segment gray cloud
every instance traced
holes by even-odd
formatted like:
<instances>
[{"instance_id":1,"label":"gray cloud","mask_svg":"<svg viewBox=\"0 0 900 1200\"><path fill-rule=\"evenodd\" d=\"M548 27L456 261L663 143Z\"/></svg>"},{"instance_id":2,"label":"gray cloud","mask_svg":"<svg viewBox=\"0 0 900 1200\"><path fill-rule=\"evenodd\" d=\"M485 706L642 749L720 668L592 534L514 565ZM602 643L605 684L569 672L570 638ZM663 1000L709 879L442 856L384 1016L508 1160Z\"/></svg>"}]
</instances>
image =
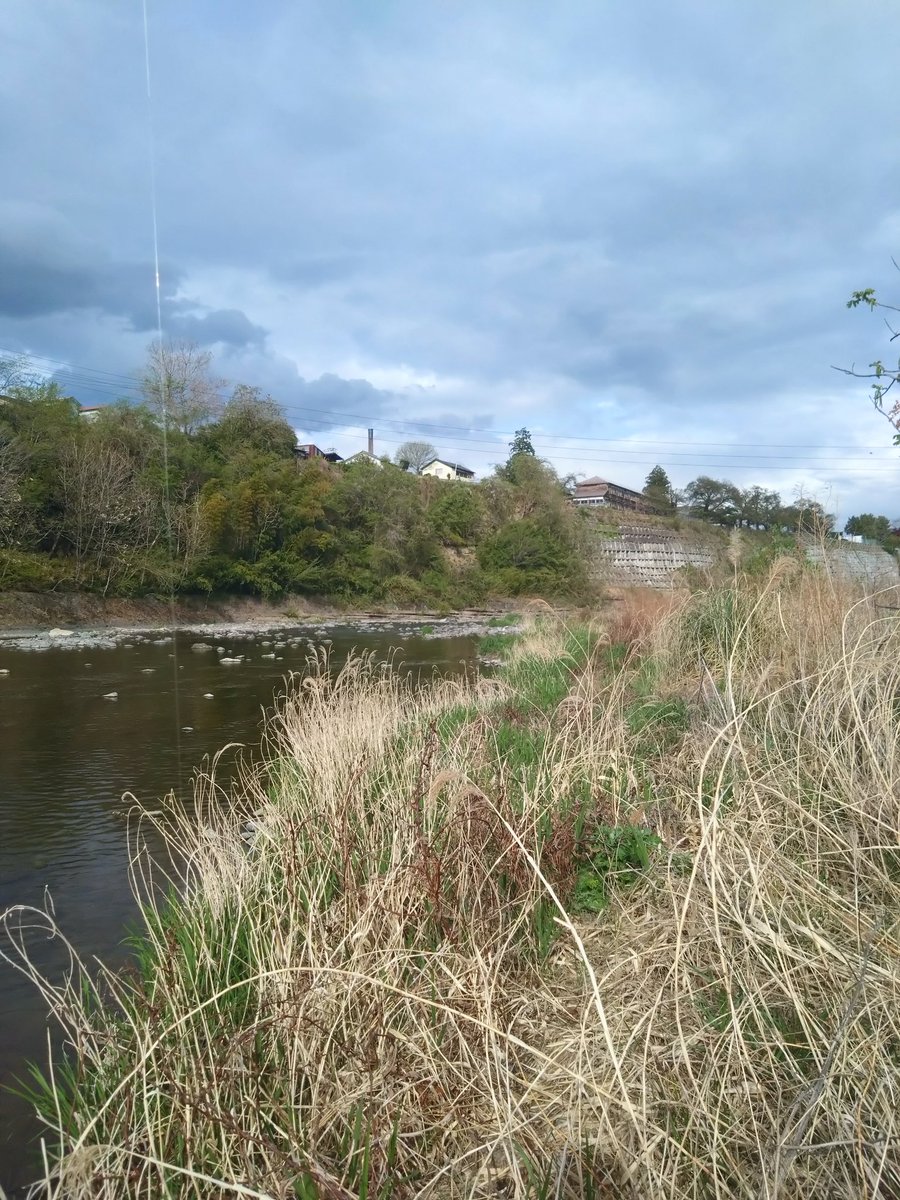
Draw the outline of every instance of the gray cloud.
<instances>
[{"instance_id":1,"label":"gray cloud","mask_svg":"<svg viewBox=\"0 0 900 1200\"><path fill-rule=\"evenodd\" d=\"M275 0L262 17L240 6L155 0L150 16L165 331L218 347L223 374L261 384L299 414L332 423L336 438L353 413L401 431L417 423L502 430L528 423L566 463L640 482L646 461L612 454L616 438L640 439L647 460L665 459L682 478L702 466L738 475L727 448L759 446L759 467L785 486L808 475L800 448L786 464L763 443L835 446L851 466L871 445L889 447L889 430L865 402L865 387L831 373L830 363L866 362L887 351L877 319L843 309L850 290L871 284L900 295L890 262L900 230L890 74L871 69L874 56L900 29L900 14L891 0L869 0L861 6L785 6L767 16L703 3L520 5L514 9L463 0L450 10L406 0L375 7ZM0 13L0 31L12 47L0 85L6 204L0 212L0 342L118 372L135 367L156 326L141 26L131 10L88 0L75 13L64 0L37 0ZM841 486L841 505L900 511L900 495L887 468L838 470L819 475ZM447 430L445 452L474 450L476 439ZM477 451L487 463L506 435L483 435ZM681 441L694 441L694 459L677 456Z\"/></svg>"},{"instance_id":2,"label":"gray cloud","mask_svg":"<svg viewBox=\"0 0 900 1200\"><path fill-rule=\"evenodd\" d=\"M251 345L260 345L265 341L266 331L260 326L250 321L244 312L234 309L223 309L210 311L201 316L179 313L177 305L170 304L165 325L167 336L179 337L205 345L222 344L235 347Z\"/></svg>"}]
</instances>

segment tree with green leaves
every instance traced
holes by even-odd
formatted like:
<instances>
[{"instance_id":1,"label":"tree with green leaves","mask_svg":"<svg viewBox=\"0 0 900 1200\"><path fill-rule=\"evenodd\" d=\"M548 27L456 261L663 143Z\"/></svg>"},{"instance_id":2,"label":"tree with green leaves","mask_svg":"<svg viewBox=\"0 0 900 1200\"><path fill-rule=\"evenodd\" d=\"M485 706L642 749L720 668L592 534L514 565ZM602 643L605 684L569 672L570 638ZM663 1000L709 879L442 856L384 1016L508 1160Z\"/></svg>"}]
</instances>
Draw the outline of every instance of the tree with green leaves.
<instances>
[{"instance_id":1,"label":"tree with green leaves","mask_svg":"<svg viewBox=\"0 0 900 1200\"><path fill-rule=\"evenodd\" d=\"M664 513L672 513L675 508L675 496L673 487L665 469L659 465L655 465L650 471L645 482L643 493L654 506Z\"/></svg>"},{"instance_id":2,"label":"tree with green leaves","mask_svg":"<svg viewBox=\"0 0 900 1200\"><path fill-rule=\"evenodd\" d=\"M853 536L859 536L873 541L882 542L889 537L891 529L890 521L886 516L865 513L851 516L845 524L844 532Z\"/></svg>"},{"instance_id":3,"label":"tree with green leaves","mask_svg":"<svg viewBox=\"0 0 900 1200\"><path fill-rule=\"evenodd\" d=\"M218 421L202 430L206 441L229 457L244 450L273 454L280 458L292 459L297 434L287 420L284 410L269 394L264 394L261 388L237 383Z\"/></svg>"},{"instance_id":4,"label":"tree with green leaves","mask_svg":"<svg viewBox=\"0 0 900 1200\"><path fill-rule=\"evenodd\" d=\"M515 432L513 440L509 445L509 461L521 454L535 456L535 451L530 432L527 428L524 427L519 429Z\"/></svg>"},{"instance_id":5,"label":"tree with green leaves","mask_svg":"<svg viewBox=\"0 0 900 1200\"><path fill-rule=\"evenodd\" d=\"M783 504L779 493L767 490L758 485L740 491L739 498L740 524L749 528L767 530L776 525L778 514Z\"/></svg>"},{"instance_id":6,"label":"tree with green leaves","mask_svg":"<svg viewBox=\"0 0 900 1200\"><path fill-rule=\"evenodd\" d=\"M720 525L733 525L738 522L740 515L740 490L729 481L701 475L687 485L685 492L685 497L690 507L691 515Z\"/></svg>"}]
</instances>

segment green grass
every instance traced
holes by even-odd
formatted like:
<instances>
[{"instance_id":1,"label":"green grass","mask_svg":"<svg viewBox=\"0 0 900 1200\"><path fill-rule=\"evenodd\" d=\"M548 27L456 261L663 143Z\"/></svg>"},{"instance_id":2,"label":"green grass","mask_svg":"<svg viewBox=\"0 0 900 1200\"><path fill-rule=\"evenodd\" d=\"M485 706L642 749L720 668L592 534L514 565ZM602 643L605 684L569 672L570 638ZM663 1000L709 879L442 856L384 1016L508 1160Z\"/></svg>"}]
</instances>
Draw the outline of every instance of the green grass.
<instances>
[{"instance_id":1,"label":"green grass","mask_svg":"<svg viewBox=\"0 0 900 1200\"><path fill-rule=\"evenodd\" d=\"M486 624L490 628L502 628L521 624L521 616L516 613L510 613L491 617Z\"/></svg>"},{"instance_id":2,"label":"green grass","mask_svg":"<svg viewBox=\"0 0 900 1200\"><path fill-rule=\"evenodd\" d=\"M482 655L505 655L518 639L518 634L509 634L496 633L484 635L478 642L478 652Z\"/></svg>"},{"instance_id":3,"label":"green grass","mask_svg":"<svg viewBox=\"0 0 900 1200\"><path fill-rule=\"evenodd\" d=\"M591 840L585 861L578 871L572 897L572 907L577 912L600 912L607 906L611 887L626 887L635 883L640 873L648 869L654 852L661 844L661 840L655 833L643 827L625 825L599 828Z\"/></svg>"}]
</instances>

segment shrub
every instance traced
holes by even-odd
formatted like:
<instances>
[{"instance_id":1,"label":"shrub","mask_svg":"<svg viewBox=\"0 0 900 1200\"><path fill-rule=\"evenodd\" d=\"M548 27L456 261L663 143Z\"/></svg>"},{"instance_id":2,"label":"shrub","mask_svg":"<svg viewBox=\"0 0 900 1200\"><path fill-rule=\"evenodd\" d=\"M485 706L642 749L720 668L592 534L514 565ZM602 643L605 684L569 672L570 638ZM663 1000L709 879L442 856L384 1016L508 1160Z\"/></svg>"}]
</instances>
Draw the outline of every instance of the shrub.
<instances>
[{"instance_id":1,"label":"shrub","mask_svg":"<svg viewBox=\"0 0 900 1200\"><path fill-rule=\"evenodd\" d=\"M394 575L386 581L383 588L385 599L394 604L400 605L417 606L424 602L426 594L425 589L421 583L405 575Z\"/></svg>"}]
</instances>

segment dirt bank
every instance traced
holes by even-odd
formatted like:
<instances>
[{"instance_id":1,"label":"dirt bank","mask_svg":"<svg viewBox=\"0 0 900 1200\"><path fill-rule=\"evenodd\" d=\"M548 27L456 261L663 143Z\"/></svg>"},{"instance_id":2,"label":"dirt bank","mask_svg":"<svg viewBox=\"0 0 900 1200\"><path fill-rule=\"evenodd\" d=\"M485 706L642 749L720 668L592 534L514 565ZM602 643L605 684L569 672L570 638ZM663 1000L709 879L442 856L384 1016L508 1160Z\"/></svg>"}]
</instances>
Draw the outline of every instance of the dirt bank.
<instances>
[{"instance_id":1,"label":"dirt bank","mask_svg":"<svg viewBox=\"0 0 900 1200\"><path fill-rule=\"evenodd\" d=\"M435 615L425 612L412 613L383 606L364 609L341 607L306 597L290 596L275 604L247 597L178 597L172 606L168 598L152 597L129 599L82 594L50 593L0 592L0 630L47 629L59 626L76 629L92 629L143 626L188 626L219 623L236 624L268 623L295 620L306 621L411 616L426 620ZM503 611L506 606L499 604L484 613Z\"/></svg>"}]
</instances>

